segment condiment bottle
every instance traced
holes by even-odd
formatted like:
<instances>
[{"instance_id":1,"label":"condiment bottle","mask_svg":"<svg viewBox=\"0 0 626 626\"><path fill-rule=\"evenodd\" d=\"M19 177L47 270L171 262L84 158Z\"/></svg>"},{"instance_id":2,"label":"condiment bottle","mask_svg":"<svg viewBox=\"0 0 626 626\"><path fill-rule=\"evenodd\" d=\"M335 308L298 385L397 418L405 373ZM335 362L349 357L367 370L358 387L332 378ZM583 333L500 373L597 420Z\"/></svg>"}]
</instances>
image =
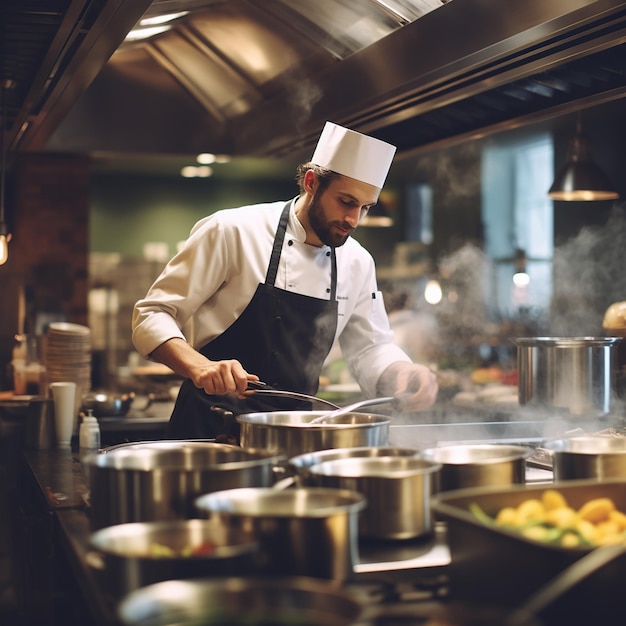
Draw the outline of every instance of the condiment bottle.
<instances>
[{"instance_id":1,"label":"condiment bottle","mask_svg":"<svg viewBox=\"0 0 626 626\"><path fill-rule=\"evenodd\" d=\"M79 432L79 446L83 449L99 449L101 440L100 429L97 419L93 414L93 410L88 408L87 413L83 418Z\"/></svg>"}]
</instances>

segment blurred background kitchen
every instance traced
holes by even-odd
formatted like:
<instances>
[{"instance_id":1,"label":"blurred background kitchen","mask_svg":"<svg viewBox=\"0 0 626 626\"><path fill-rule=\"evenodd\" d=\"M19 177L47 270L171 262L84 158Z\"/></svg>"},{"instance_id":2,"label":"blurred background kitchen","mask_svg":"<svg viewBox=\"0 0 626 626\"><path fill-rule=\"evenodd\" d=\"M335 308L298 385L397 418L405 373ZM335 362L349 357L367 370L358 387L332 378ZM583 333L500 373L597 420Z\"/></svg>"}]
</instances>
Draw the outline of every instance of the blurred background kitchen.
<instances>
[{"instance_id":1,"label":"blurred background kitchen","mask_svg":"<svg viewBox=\"0 0 626 626\"><path fill-rule=\"evenodd\" d=\"M377 208L385 215L362 225L354 235L372 252L398 339L417 358L442 372L442 399L480 382L514 382L515 348L509 338L528 335L594 336L607 334L603 319L610 304L626 300L624 264L626 169L626 7L623 2L574 0L507 2L467 0L321 1L314 4L292 0L256 1L139 0L132 3L30 0L3 8L1 57L3 150L0 240L8 239L8 258L0 269L0 390L14 391L16 359L32 365L24 393L37 393L47 324L64 320L91 328L92 387L168 395L178 382L161 368L151 366L132 350L130 330L131 310L198 219L220 208L293 197L295 165L307 159L326 119L375 135L399 148ZM599 197L557 200L547 194L570 161L605 176ZM323 383L351 386L339 354L328 361Z\"/></svg>"}]
</instances>

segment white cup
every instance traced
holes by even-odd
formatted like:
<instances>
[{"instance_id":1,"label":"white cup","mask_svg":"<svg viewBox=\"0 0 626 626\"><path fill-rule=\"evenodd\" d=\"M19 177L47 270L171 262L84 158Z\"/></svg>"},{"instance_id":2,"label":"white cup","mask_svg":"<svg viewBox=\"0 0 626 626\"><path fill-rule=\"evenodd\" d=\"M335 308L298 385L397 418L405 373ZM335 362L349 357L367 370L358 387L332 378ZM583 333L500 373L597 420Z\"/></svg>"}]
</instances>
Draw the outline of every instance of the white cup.
<instances>
[{"instance_id":1,"label":"white cup","mask_svg":"<svg viewBox=\"0 0 626 626\"><path fill-rule=\"evenodd\" d=\"M73 433L76 407L76 383L72 382L51 382L50 387L52 394L54 406L55 424L57 447L69 447L71 444L71 438Z\"/></svg>"}]
</instances>

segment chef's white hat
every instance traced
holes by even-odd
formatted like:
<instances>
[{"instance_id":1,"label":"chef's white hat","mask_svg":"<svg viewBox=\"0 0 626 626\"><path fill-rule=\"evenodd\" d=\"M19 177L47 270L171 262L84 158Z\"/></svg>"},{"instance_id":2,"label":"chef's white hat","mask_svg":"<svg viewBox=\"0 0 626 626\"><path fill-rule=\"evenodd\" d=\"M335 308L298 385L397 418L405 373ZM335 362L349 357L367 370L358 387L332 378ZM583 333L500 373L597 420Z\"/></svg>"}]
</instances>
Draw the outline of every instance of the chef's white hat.
<instances>
[{"instance_id":1,"label":"chef's white hat","mask_svg":"<svg viewBox=\"0 0 626 626\"><path fill-rule=\"evenodd\" d=\"M331 122L326 122L311 160L315 164L341 174L372 185L379 188L383 186L396 151L396 147L383 141L340 126Z\"/></svg>"}]
</instances>

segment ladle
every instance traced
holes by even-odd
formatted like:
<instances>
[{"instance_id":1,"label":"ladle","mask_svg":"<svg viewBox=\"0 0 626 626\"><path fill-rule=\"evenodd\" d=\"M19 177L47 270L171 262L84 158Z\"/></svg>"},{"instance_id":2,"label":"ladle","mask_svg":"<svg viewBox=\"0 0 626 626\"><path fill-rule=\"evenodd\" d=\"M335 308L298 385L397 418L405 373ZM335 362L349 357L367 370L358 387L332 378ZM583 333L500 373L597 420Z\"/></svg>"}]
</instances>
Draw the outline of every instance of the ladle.
<instances>
[{"instance_id":1,"label":"ladle","mask_svg":"<svg viewBox=\"0 0 626 626\"><path fill-rule=\"evenodd\" d=\"M345 406L316 417L307 423L314 424L324 423L331 419L350 413L360 408L387 403L396 401L394 397L379 397L377 398L362 400Z\"/></svg>"}]
</instances>

